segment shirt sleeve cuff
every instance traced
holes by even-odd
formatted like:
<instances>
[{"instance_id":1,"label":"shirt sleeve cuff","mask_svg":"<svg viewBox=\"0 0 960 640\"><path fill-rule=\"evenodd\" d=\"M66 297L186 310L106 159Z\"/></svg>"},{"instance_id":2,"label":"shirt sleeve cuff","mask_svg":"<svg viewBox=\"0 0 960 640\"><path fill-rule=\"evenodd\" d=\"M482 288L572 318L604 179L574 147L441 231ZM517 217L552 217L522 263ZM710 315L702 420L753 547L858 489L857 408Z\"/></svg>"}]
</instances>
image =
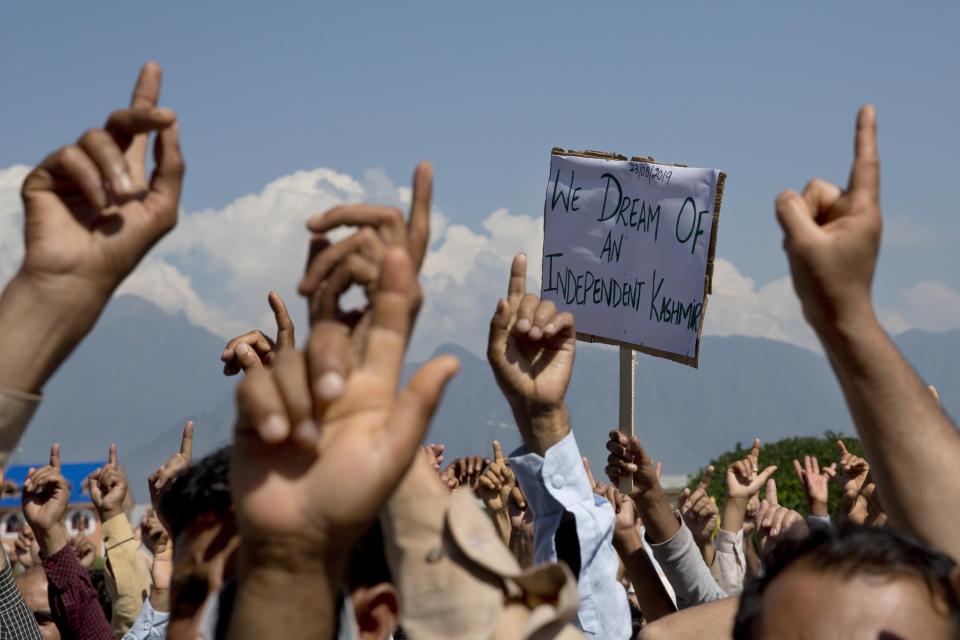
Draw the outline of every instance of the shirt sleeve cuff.
<instances>
[{"instance_id":1,"label":"shirt sleeve cuff","mask_svg":"<svg viewBox=\"0 0 960 640\"><path fill-rule=\"evenodd\" d=\"M718 531L715 542L718 552L733 553L735 548L741 547L743 540L743 530L742 528L735 534L722 528Z\"/></svg>"},{"instance_id":2,"label":"shirt sleeve cuff","mask_svg":"<svg viewBox=\"0 0 960 640\"><path fill-rule=\"evenodd\" d=\"M126 541L134 539L132 528L125 514L121 513L109 519L102 524L102 533L104 546L107 551Z\"/></svg>"},{"instance_id":3,"label":"shirt sleeve cuff","mask_svg":"<svg viewBox=\"0 0 960 640\"><path fill-rule=\"evenodd\" d=\"M593 501L593 492L583 466L579 449L572 431L561 440L548 449L543 457L528 451L523 447L513 452L510 458L510 463L527 500L537 515L544 515L586 501Z\"/></svg>"}]
</instances>

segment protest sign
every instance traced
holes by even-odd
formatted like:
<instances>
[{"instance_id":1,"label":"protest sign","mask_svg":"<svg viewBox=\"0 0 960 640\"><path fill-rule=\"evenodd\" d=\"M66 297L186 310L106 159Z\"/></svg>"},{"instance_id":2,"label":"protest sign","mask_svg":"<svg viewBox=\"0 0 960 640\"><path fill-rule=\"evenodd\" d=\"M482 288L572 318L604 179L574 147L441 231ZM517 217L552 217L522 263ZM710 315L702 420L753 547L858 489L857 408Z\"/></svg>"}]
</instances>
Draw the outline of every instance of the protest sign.
<instances>
[{"instance_id":1,"label":"protest sign","mask_svg":"<svg viewBox=\"0 0 960 640\"><path fill-rule=\"evenodd\" d=\"M656 163L651 158L631 158L595 152L576 152L553 149L546 193L541 297L555 302L559 310L571 311L576 319L579 339L614 344L697 367L700 339L712 277L718 224L725 174L717 170Z\"/></svg>"}]
</instances>

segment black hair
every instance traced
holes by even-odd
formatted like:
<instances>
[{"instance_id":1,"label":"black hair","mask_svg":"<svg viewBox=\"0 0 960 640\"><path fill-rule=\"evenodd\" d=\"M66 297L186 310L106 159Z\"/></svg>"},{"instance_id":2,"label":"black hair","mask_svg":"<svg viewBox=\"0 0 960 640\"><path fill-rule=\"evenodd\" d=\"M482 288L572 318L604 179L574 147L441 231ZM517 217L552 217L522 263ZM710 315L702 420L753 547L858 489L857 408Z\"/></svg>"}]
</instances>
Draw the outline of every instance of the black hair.
<instances>
[{"instance_id":1,"label":"black hair","mask_svg":"<svg viewBox=\"0 0 960 640\"><path fill-rule=\"evenodd\" d=\"M162 491L159 497L157 507L161 521L168 525L170 537L175 540L197 517L206 512L212 512L225 517L232 511L232 500L230 490L230 463L232 452L232 446L227 446L201 459L171 481Z\"/></svg>"},{"instance_id":2,"label":"black hair","mask_svg":"<svg viewBox=\"0 0 960 640\"><path fill-rule=\"evenodd\" d=\"M836 528L819 528L808 537L801 539L783 539L768 556L764 574L744 586L734 628L734 640L746 640L754 637L762 614L762 597L767 588L777 577L794 564L802 561L805 567L819 573L834 574L846 579L861 575L895 577L916 577L923 580L933 598L946 604L954 637L960 637L960 601L951 581L951 572L958 566L951 558L910 536L887 527L874 527L846 524Z\"/></svg>"}]
</instances>

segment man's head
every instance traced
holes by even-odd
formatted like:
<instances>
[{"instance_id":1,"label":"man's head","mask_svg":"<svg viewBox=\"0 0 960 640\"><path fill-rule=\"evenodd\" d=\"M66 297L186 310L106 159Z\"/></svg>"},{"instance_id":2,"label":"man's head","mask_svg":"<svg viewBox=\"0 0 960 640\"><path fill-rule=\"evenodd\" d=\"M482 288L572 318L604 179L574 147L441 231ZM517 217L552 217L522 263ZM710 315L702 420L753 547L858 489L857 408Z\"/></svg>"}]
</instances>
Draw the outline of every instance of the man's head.
<instances>
[{"instance_id":1,"label":"man's head","mask_svg":"<svg viewBox=\"0 0 960 640\"><path fill-rule=\"evenodd\" d=\"M234 576L234 559L239 540L234 519L230 487L230 465L231 449L227 447L201 459L171 481L160 494L158 504L158 515L165 524L174 543L174 562L171 591L173 605L170 624L171 635L186 635L194 637L199 630L205 605L222 589L224 582Z\"/></svg>"},{"instance_id":2,"label":"man's head","mask_svg":"<svg viewBox=\"0 0 960 640\"><path fill-rule=\"evenodd\" d=\"M384 640L391 637L397 627L399 612L398 596L386 561L384 540L379 522L375 521L373 525L357 543L352 550L345 578L350 593L360 640Z\"/></svg>"},{"instance_id":3,"label":"man's head","mask_svg":"<svg viewBox=\"0 0 960 640\"><path fill-rule=\"evenodd\" d=\"M848 526L835 530L819 531L802 540L783 540L771 553L765 575L751 583L744 589L734 631L735 639L837 637L905 638L960 638L960 607L957 565L948 557L911 538L888 528Z\"/></svg>"},{"instance_id":4,"label":"man's head","mask_svg":"<svg viewBox=\"0 0 960 640\"><path fill-rule=\"evenodd\" d=\"M17 578L16 583L21 595L28 606L33 612L42 637L46 640L59 640L61 635L53 619L49 603L48 592L48 582L42 566L34 566L29 568Z\"/></svg>"}]
</instances>

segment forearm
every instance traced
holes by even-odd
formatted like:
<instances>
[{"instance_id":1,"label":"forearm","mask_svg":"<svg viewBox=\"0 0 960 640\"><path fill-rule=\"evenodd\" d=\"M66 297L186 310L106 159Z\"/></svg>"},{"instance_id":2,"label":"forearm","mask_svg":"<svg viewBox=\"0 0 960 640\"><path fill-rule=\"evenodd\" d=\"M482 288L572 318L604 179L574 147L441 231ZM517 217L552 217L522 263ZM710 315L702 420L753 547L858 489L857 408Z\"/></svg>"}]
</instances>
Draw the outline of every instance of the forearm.
<instances>
[{"instance_id":1,"label":"forearm","mask_svg":"<svg viewBox=\"0 0 960 640\"><path fill-rule=\"evenodd\" d=\"M558 407L531 407L512 403L511 407L524 444L529 451L544 457L547 450L560 441L570 432L569 417L566 407L562 405Z\"/></svg>"},{"instance_id":2,"label":"forearm","mask_svg":"<svg viewBox=\"0 0 960 640\"><path fill-rule=\"evenodd\" d=\"M747 504L748 500L744 498L732 498L728 496L725 501L720 525L720 529L736 534L742 530L745 517Z\"/></svg>"},{"instance_id":3,"label":"forearm","mask_svg":"<svg viewBox=\"0 0 960 640\"><path fill-rule=\"evenodd\" d=\"M648 540L654 544L665 542L673 537L679 529L680 525L671 506L661 488L657 488L635 496L634 501L643 522Z\"/></svg>"},{"instance_id":4,"label":"forearm","mask_svg":"<svg viewBox=\"0 0 960 640\"><path fill-rule=\"evenodd\" d=\"M107 298L80 282L77 286L65 286L61 283L48 286L30 279L21 273L12 278L0 297L0 353L4 353L4 365L0 370L0 387L31 393L38 393L52 374L93 326Z\"/></svg>"},{"instance_id":5,"label":"forearm","mask_svg":"<svg viewBox=\"0 0 960 640\"><path fill-rule=\"evenodd\" d=\"M170 587L162 588L155 585L151 588L149 598L150 604L156 612L170 612Z\"/></svg>"},{"instance_id":6,"label":"forearm","mask_svg":"<svg viewBox=\"0 0 960 640\"><path fill-rule=\"evenodd\" d=\"M639 531L635 531L631 534L617 533L614 537L614 545L617 552L624 564L627 576L634 588L640 608L647 623L677 611L643 546Z\"/></svg>"},{"instance_id":7,"label":"forearm","mask_svg":"<svg viewBox=\"0 0 960 640\"><path fill-rule=\"evenodd\" d=\"M67 545L69 538L65 527L61 522L47 529L33 526L37 541L41 551L46 557L50 557L56 554Z\"/></svg>"},{"instance_id":8,"label":"forearm","mask_svg":"<svg viewBox=\"0 0 960 640\"><path fill-rule=\"evenodd\" d=\"M861 320L818 331L843 391L869 460L887 511L896 524L955 557L960 559L960 539L953 535L957 517L949 510L943 510L942 505L960 503L960 468L955 464L960 455L960 435L945 413L940 410L920 379L896 348L871 311L860 315ZM916 483L916 474L921 471L935 483Z\"/></svg>"},{"instance_id":9,"label":"forearm","mask_svg":"<svg viewBox=\"0 0 960 640\"><path fill-rule=\"evenodd\" d=\"M504 544L509 546L511 538L512 530L509 514L506 508L498 511L490 511L494 525L501 539L503 540Z\"/></svg>"},{"instance_id":10,"label":"forearm","mask_svg":"<svg viewBox=\"0 0 960 640\"><path fill-rule=\"evenodd\" d=\"M272 548L268 545L244 543L241 547L240 577L236 599L229 625L228 636L231 640L302 636L306 628L310 630L310 636L322 639L334 638L337 628L338 612L336 608L338 582L347 555L346 551L325 554L320 550L310 550L309 555L289 553L282 547Z\"/></svg>"}]
</instances>

